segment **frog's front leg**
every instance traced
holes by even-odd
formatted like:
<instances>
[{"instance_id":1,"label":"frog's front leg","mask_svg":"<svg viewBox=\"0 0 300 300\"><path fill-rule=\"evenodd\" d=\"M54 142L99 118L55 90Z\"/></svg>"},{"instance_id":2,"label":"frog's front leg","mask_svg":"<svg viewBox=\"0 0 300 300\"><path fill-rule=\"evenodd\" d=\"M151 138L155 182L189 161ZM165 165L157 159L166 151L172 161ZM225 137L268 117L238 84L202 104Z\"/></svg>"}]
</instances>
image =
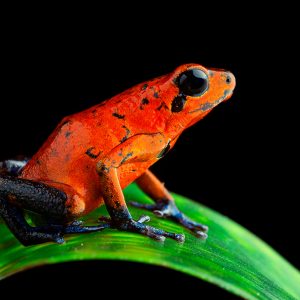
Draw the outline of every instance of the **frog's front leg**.
<instances>
[{"instance_id":1,"label":"frog's front leg","mask_svg":"<svg viewBox=\"0 0 300 300\"><path fill-rule=\"evenodd\" d=\"M130 204L136 207L143 208L152 211L158 216L161 217L169 218L181 224L181 225L195 233L199 238L206 239L207 237L208 226L203 225L195 222L186 217L177 207L172 196L164 186L164 184L160 182L154 174L148 170L144 174L139 177L136 181L140 188L154 200L157 204L143 204L135 202L130 202Z\"/></svg>"},{"instance_id":2,"label":"frog's front leg","mask_svg":"<svg viewBox=\"0 0 300 300\"><path fill-rule=\"evenodd\" d=\"M134 221L127 207L118 177L118 168L125 163L135 162L139 162L155 160L168 143L165 139L164 136L158 133L159 134L139 135L134 136L118 146L97 164L97 171L100 177L102 192L106 207L110 215L111 219L104 218L100 218L101 221L109 222L110 226L119 230L139 233L145 235L154 239L163 241L165 237L169 237L181 242L184 242L184 235L181 234L171 233L144 224L144 222L151 220L146 216L142 216L139 220Z\"/></svg>"}]
</instances>

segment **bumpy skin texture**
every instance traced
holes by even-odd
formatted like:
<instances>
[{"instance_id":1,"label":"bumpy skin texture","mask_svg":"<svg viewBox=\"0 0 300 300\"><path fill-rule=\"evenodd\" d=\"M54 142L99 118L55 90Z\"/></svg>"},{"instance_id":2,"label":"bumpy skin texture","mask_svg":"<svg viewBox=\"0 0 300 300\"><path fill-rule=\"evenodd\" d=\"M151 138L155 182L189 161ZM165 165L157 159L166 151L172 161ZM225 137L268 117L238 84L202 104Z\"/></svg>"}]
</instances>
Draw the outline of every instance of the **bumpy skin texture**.
<instances>
[{"instance_id":1,"label":"bumpy skin texture","mask_svg":"<svg viewBox=\"0 0 300 300\"><path fill-rule=\"evenodd\" d=\"M19 176L20 180L29 180L47 185L63 192L66 196L66 213L69 220L77 218L90 212L105 203L111 216L110 225L115 228L125 230L132 225L132 220L124 199L122 189L138 178L137 182L143 190L151 196L157 203L152 207L143 207L154 211L161 216L169 217L195 232L207 230L199 225L196 229L191 225L184 224L171 196L155 176L148 171L149 167L163 156L172 148L180 135L184 130L200 120L206 115L217 105L231 96L235 85L235 80L232 74L223 70L209 70L200 65L194 64L187 64L179 67L172 73L137 85L116 96L82 112L64 118L39 150L26 165ZM207 75L208 87L206 91L199 96L193 96L183 95L177 80L181 73L193 69L200 69ZM131 231L141 232L136 229Z\"/></svg>"}]
</instances>

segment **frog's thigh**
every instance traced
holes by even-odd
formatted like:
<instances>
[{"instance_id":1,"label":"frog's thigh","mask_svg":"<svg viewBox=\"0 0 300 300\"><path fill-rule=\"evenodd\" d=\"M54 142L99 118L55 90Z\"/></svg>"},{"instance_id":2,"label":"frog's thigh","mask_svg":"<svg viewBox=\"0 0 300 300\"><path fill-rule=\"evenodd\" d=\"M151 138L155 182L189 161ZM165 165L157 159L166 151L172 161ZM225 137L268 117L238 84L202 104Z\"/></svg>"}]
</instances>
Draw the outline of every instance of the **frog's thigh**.
<instances>
[{"instance_id":1,"label":"frog's thigh","mask_svg":"<svg viewBox=\"0 0 300 300\"><path fill-rule=\"evenodd\" d=\"M85 208L83 200L70 186L63 184L55 184L39 182L10 176L0 175L0 196L10 203L18 207L58 220L68 220L73 219L82 214Z\"/></svg>"}]
</instances>

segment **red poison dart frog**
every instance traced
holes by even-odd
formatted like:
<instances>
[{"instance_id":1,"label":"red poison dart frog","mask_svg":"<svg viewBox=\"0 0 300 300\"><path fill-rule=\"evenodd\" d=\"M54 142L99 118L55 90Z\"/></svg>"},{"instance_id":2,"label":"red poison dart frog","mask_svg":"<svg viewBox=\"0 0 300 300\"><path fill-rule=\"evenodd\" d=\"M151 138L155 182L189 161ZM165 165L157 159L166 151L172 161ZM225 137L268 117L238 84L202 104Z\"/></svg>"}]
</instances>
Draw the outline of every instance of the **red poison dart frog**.
<instances>
[{"instance_id":1,"label":"red poison dart frog","mask_svg":"<svg viewBox=\"0 0 300 300\"><path fill-rule=\"evenodd\" d=\"M200 120L212 110L215 106L231 97L235 86L235 79L232 73L223 70L209 69L197 64L187 64L176 68L174 72L137 85L114 97L84 111L64 118L34 156L28 162L16 161L5 161L1 163L2 169L0 176L0 214L11 231L24 246L52 241L63 244L65 234L88 233L109 228L141 234L162 242L166 237L184 242L184 235L165 231L145 224L149 217L143 216L137 220L133 219L126 204L122 190L131 183L135 181L141 189L153 199L154 204L131 203L131 205L151 211L158 216L168 218L180 224L200 238L206 239L208 227L191 220L178 209L171 195L155 175L148 168L160 159L172 148L183 131ZM102 205L106 205L110 217L100 217L100 223L94 226L85 226L77 219ZM29 226L24 217L24 209L40 215L47 222L39 227Z\"/></svg>"}]
</instances>

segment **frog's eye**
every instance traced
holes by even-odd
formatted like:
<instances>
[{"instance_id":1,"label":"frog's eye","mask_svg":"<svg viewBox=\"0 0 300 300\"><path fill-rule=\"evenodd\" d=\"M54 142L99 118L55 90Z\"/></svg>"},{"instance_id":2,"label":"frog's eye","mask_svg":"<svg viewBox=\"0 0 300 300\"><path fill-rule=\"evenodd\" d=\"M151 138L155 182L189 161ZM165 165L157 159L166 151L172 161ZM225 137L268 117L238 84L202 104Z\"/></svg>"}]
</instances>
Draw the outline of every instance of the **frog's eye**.
<instances>
[{"instance_id":1,"label":"frog's eye","mask_svg":"<svg viewBox=\"0 0 300 300\"><path fill-rule=\"evenodd\" d=\"M188 96L192 96L194 97L199 96L205 92L208 88L208 77L205 72L199 69L190 69L180 74L176 81L177 85L179 88L181 93Z\"/></svg>"}]
</instances>

